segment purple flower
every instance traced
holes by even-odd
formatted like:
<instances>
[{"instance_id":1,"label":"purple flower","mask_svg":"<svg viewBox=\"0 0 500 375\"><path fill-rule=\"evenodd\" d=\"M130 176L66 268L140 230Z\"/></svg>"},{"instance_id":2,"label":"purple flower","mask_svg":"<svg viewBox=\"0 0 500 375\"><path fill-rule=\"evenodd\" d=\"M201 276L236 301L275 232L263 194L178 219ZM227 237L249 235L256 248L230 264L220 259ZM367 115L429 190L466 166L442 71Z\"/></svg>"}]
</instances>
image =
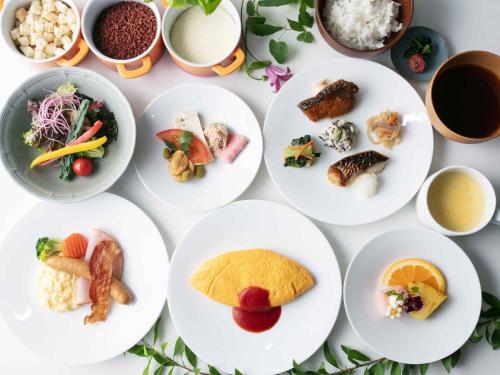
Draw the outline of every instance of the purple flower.
<instances>
[{"instance_id":1,"label":"purple flower","mask_svg":"<svg viewBox=\"0 0 500 375\"><path fill-rule=\"evenodd\" d=\"M92 102L88 109L89 113L91 111L98 111L100 110L104 103L102 99L97 99Z\"/></svg>"},{"instance_id":2,"label":"purple flower","mask_svg":"<svg viewBox=\"0 0 500 375\"><path fill-rule=\"evenodd\" d=\"M270 64L265 68L266 74L269 80L270 84L272 88L275 93L279 91L281 87L282 83L290 79L293 75L288 67L284 69L272 64Z\"/></svg>"}]
</instances>

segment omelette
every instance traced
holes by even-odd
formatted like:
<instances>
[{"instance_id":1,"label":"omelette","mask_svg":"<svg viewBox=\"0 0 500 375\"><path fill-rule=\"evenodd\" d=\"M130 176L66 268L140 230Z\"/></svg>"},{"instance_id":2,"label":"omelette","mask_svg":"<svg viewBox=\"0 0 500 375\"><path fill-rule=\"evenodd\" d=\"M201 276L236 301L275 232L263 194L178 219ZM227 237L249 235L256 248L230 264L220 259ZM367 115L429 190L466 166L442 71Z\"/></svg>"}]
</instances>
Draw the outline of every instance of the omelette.
<instances>
[{"instance_id":1,"label":"omelette","mask_svg":"<svg viewBox=\"0 0 500 375\"><path fill-rule=\"evenodd\" d=\"M239 307L239 294L248 287L256 287L266 289L269 293L269 299L270 307L280 306L290 302L313 287L314 281L310 272L298 263L273 251L262 249L252 249L227 252L207 261L191 276L190 282L193 287L213 300L220 303L234 307Z\"/></svg>"}]
</instances>

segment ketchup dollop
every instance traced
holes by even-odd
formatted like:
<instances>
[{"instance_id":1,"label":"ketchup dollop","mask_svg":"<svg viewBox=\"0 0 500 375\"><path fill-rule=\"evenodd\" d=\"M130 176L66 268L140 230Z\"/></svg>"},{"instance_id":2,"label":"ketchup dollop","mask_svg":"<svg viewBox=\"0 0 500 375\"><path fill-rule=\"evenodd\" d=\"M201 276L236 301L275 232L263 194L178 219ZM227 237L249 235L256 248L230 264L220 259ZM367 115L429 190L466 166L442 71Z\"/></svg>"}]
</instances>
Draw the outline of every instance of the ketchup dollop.
<instances>
[{"instance_id":1,"label":"ketchup dollop","mask_svg":"<svg viewBox=\"0 0 500 375\"><path fill-rule=\"evenodd\" d=\"M269 295L269 291L259 287L248 287L239 294L239 301L240 307L233 307L232 311L234 320L238 325L238 326L247 331L256 333L268 330L274 326L279 319L281 312L281 306L273 307L270 306Z\"/></svg>"}]
</instances>

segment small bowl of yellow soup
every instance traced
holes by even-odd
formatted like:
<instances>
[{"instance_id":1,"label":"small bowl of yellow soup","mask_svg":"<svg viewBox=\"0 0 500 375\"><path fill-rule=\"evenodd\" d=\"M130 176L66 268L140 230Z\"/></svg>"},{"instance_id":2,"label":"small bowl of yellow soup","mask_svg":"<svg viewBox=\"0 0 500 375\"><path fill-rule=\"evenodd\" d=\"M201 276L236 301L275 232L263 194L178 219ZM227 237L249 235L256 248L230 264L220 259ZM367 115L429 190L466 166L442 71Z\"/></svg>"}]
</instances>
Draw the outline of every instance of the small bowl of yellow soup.
<instances>
[{"instance_id":1,"label":"small bowl of yellow soup","mask_svg":"<svg viewBox=\"0 0 500 375\"><path fill-rule=\"evenodd\" d=\"M226 76L237 70L243 63L245 59L245 54L239 46L241 35L241 21L237 10L230 0L222 0L218 7L209 15L205 15L201 7L197 6L180 9L171 7L167 8L163 16L162 25L162 35L164 43L173 61L181 68L191 74L202 76L215 75Z\"/></svg>"},{"instance_id":2,"label":"small bowl of yellow soup","mask_svg":"<svg viewBox=\"0 0 500 375\"><path fill-rule=\"evenodd\" d=\"M441 233L450 236L465 235L475 233L491 222L500 225L500 211L496 207L496 196L492 185L488 179L478 171L472 168L463 166L452 166L443 169L433 174L424 182L417 198L417 215L424 225Z\"/></svg>"}]
</instances>

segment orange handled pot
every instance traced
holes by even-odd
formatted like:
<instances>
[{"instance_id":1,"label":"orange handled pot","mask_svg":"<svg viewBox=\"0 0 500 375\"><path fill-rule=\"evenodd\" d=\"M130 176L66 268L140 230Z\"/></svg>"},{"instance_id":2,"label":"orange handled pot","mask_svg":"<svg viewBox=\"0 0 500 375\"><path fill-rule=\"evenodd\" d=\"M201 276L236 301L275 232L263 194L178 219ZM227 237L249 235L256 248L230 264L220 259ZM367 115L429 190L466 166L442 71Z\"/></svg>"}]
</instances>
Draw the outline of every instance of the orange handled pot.
<instances>
[{"instance_id":1,"label":"orange handled pot","mask_svg":"<svg viewBox=\"0 0 500 375\"><path fill-rule=\"evenodd\" d=\"M89 51L88 46L82 38L80 30L81 28L80 14L78 9L72 0L64 0L63 2L72 9L76 17L77 24L75 28L79 32L72 36L72 42L63 54L44 59L36 59L28 57L23 54L10 36L11 29L14 29L16 22L16 12L21 8L28 9L29 5L25 0L10 0L6 2L0 0L0 22L2 29L1 34L10 50L16 55L33 63L51 65L55 64L66 67L78 65L87 55Z\"/></svg>"}]
</instances>

